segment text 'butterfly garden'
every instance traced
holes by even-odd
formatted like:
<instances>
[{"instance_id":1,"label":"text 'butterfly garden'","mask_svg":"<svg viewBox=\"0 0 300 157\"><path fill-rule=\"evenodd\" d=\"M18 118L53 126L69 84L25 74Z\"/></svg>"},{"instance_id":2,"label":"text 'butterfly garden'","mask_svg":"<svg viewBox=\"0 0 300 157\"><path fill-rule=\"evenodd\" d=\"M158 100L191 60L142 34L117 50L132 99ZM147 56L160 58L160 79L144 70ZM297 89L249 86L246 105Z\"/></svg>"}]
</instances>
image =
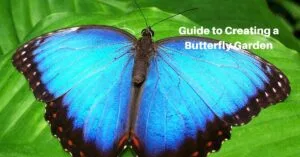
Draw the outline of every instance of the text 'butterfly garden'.
<instances>
[{"instance_id":1,"label":"text 'butterfly garden'","mask_svg":"<svg viewBox=\"0 0 300 157\"><path fill-rule=\"evenodd\" d=\"M41 36L34 39L19 48L13 57L13 64L28 80L36 98L41 101L46 103L45 119L49 122L53 135L59 139L64 149L74 156L79 157L116 157L128 147L132 148L139 157L206 157L208 153L219 150L223 141L230 138L231 126L246 124L263 109L270 105L284 100L290 92L289 82L286 76L277 68L265 60L245 50L239 49L231 49L227 51L220 49L207 50L195 49L185 49L185 42L195 42L215 43L220 41L199 37L173 37L153 42L154 31L148 25L142 32L142 37L138 39L126 31L110 26L87 25L58 30Z\"/></svg>"}]
</instances>

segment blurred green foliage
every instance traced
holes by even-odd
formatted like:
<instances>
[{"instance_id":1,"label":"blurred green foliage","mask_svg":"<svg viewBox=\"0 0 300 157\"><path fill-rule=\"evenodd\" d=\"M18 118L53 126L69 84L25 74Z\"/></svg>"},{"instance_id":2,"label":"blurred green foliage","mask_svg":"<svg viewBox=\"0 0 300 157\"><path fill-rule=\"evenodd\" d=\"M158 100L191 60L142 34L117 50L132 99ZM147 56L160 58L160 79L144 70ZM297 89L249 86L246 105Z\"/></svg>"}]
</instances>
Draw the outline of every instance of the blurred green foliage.
<instances>
[{"instance_id":1,"label":"blurred green foliage","mask_svg":"<svg viewBox=\"0 0 300 157\"><path fill-rule=\"evenodd\" d=\"M277 15L278 20L292 33L293 33L296 38L298 38L298 42L300 43L300 1L296 0L268 0L268 4L273 13Z\"/></svg>"}]
</instances>

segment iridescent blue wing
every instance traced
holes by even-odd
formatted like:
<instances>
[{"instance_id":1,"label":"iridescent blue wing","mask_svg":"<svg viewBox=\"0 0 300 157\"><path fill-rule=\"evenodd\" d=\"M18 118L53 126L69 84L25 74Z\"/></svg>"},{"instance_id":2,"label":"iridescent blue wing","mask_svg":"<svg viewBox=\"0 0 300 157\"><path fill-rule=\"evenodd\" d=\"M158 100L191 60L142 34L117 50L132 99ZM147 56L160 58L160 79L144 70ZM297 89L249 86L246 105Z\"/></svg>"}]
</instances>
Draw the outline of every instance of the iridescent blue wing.
<instances>
[{"instance_id":1,"label":"iridescent blue wing","mask_svg":"<svg viewBox=\"0 0 300 157\"><path fill-rule=\"evenodd\" d=\"M259 57L239 49L232 49L231 51L217 50L189 50L185 49L185 42L188 41L196 43L203 42L213 43L217 41L193 37L180 37L176 38L171 38L157 42L157 51L151 62L147 79L144 85L144 92L141 97L140 109L138 115L137 123L135 129L136 138L140 141L139 147L135 149L143 156L149 157L166 156L178 157L187 156L196 156L205 157L208 153L220 148L222 141L230 137L230 129L231 125L241 125L250 121L252 117L257 115L262 107L266 107L271 104L284 100L290 92L289 82L285 75L274 66Z\"/></svg>"},{"instance_id":2,"label":"iridescent blue wing","mask_svg":"<svg viewBox=\"0 0 300 157\"><path fill-rule=\"evenodd\" d=\"M47 103L45 118L49 121L53 134L59 138L63 147L75 156L116 156L119 151L118 142L126 132L131 82L131 76L133 64L133 54L131 51L133 44L136 40L133 36L125 32L115 28L102 26L84 26L56 31L37 38L29 42L19 49L13 58L13 63L27 78L37 98Z\"/></svg>"}]
</instances>

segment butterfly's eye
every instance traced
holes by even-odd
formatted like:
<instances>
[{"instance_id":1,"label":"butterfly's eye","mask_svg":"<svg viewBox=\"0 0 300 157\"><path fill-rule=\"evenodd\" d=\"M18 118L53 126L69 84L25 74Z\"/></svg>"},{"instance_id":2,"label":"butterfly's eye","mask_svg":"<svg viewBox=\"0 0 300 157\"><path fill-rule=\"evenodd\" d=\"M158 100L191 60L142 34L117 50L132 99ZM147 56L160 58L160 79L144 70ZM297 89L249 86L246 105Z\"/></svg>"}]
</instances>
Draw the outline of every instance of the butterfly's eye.
<instances>
[{"instance_id":1,"label":"butterfly's eye","mask_svg":"<svg viewBox=\"0 0 300 157\"><path fill-rule=\"evenodd\" d=\"M149 27L150 28L143 29L141 33L143 37L144 36L149 36L153 37L154 35L154 31Z\"/></svg>"},{"instance_id":2,"label":"butterfly's eye","mask_svg":"<svg viewBox=\"0 0 300 157\"><path fill-rule=\"evenodd\" d=\"M144 36L146 32L146 29L143 29L141 32L142 36Z\"/></svg>"},{"instance_id":3,"label":"butterfly's eye","mask_svg":"<svg viewBox=\"0 0 300 157\"><path fill-rule=\"evenodd\" d=\"M152 38L154 36L154 32L151 28L147 29L150 31Z\"/></svg>"}]
</instances>

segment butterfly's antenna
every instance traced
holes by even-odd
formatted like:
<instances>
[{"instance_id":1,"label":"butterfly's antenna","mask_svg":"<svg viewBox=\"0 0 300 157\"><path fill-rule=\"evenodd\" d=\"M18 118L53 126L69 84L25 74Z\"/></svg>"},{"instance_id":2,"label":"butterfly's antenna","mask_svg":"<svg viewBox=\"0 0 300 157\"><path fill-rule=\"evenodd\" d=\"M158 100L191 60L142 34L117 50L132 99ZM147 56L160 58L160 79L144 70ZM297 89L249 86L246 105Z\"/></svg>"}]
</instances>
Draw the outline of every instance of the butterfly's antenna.
<instances>
[{"instance_id":1,"label":"butterfly's antenna","mask_svg":"<svg viewBox=\"0 0 300 157\"><path fill-rule=\"evenodd\" d=\"M147 24L147 20L142 11L139 5L136 1L137 0L134 0L134 1L140 12L145 21L146 26L149 27L148 22Z\"/></svg>"},{"instance_id":2,"label":"butterfly's antenna","mask_svg":"<svg viewBox=\"0 0 300 157\"><path fill-rule=\"evenodd\" d=\"M190 8L192 9L185 10L174 15L170 16L155 23L150 26L151 27L152 27L157 24L167 20L176 16L184 13L187 12L198 9L199 8Z\"/></svg>"}]
</instances>

